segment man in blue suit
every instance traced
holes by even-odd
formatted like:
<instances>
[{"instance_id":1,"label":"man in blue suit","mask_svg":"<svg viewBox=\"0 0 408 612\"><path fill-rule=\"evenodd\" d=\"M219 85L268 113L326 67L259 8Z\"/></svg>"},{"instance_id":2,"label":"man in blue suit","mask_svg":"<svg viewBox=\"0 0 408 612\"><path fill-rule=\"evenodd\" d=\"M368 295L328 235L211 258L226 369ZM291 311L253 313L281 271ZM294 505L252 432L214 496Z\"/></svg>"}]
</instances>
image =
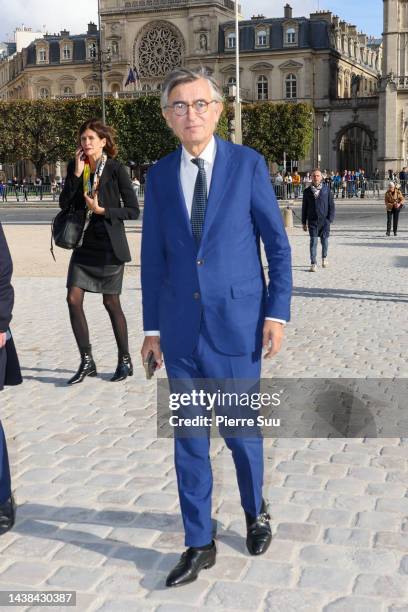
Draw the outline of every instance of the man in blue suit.
<instances>
[{"instance_id":1,"label":"man in blue suit","mask_svg":"<svg viewBox=\"0 0 408 612\"><path fill-rule=\"evenodd\" d=\"M290 318L291 276L290 248L265 161L255 150L226 142L214 135L222 109L222 95L216 82L202 70L177 69L168 76L163 86L162 105L164 118L181 142L181 147L155 164L149 171L146 184L141 263L144 329L143 360L151 350L160 367L163 354L170 383L178 380L211 379L260 380L262 346L266 349L266 359L280 351L285 323ZM213 566L216 558L211 519L212 476L209 455L209 435L185 437L175 435L175 462L180 503L185 531L185 543L188 548L167 578L166 586L180 586L196 579L201 569ZM247 548L251 555L263 554L271 543L271 532L266 505L262 496L263 476L263 445L261 436L248 437L242 436L225 437L225 442L232 452L247 528ZM265 281L260 251L260 238L264 244L269 270L269 283Z\"/></svg>"},{"instance_id":2,"label":"man in blue suit","mask_svg":"<svg viewBox=\"0 0 408 612\"><path fill-rule=\"evenodd\" d=\"M9 330L9 324L11 320L14 300L14 292L11 284L12 268L12 261L4 233L0 223L0 392L4 385L16 385L21 383L21 374L15 346ZM9 463L6 442L2 425L0 420L0 535L11 529L15 520L15 505L11 490L11 484Z\"/></svg>"},{"instance_id":3,"label":"man in blue suit","mask_svg":"<svg viewBox=\"0 0 408 612\"><path fill-rule=\"evenodd\" d=\"M318 241L320 237L322 247L322 268L328 267L328 244L330 232L330 225L334 221L335 213L335 206L333 193L329 186L323 182L320 169L315 169L311 174L312 184L304 190L303 194L302 209L302 222L304 231L309 230L310 242L310 255L311 261L310 272L317 272L317 253Z\"/></svg>"}]
</instances>

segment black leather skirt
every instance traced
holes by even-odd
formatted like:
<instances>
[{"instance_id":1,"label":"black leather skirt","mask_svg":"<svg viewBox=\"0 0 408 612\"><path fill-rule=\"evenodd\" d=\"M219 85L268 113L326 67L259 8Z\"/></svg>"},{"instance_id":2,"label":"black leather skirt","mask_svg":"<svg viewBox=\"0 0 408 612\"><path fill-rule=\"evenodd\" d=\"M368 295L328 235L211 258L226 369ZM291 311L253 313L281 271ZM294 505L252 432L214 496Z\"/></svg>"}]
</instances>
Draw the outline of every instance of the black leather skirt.
<instances>
[{"instance_id":1,"label":"black leather skirt","mask_svg":"<svg viewBox=\"0 0 408 612\"><path fill-rule=\"evenodd\" d=\"M121 294L124 271L124 264L114 254L109 237L104 226L103 219L93 215L90 224L85 232L82 246L74 250L69 265L66 288L75 286L89 292L109 294Z\"/></svg>"}]
</instances>

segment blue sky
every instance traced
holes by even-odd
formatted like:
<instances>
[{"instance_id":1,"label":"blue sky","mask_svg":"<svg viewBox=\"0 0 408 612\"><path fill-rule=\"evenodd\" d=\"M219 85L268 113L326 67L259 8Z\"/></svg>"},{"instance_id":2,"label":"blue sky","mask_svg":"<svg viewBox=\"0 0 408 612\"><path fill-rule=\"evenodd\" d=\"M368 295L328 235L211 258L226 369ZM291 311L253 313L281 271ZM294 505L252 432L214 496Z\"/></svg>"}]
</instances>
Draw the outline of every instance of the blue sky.
<instances>
[{"instance_id":1,"label":"blue sky","mask_svg":"<svg viewBox=\"0 0 408 612\"><path fill-rule=\"evenodd\" d=\"M97 0L72 0L68 2L60 0L0 0L0 40L6 40L6 34L12 34L16 26L31 26L33 30L42 31L44 26L51 33L58 32L65 27L73 33L81 33L86 31L86 25L90 20L97 21ZM327 9L340 16L344 20L357 26L358 30L362 30L369 35L380 36L382 31L382 14L383 2L379 0L332 0L288 0L290 4L293 9L293 16L308 16L311 11ZM262 14L268 17L283 16L283 8L287 0L240 0L242 4L242 11L245 18L249 18L255 14Z\"/></svg>"}]
</instances>

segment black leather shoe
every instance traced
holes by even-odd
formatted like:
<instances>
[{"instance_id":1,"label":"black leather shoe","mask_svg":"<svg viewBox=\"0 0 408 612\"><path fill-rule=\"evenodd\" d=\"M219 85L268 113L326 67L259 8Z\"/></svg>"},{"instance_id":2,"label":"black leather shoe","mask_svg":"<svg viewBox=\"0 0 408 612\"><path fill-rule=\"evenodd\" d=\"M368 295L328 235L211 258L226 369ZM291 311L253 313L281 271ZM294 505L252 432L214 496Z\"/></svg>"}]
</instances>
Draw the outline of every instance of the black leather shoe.
<instances>
[{"instance_id":1,"label":"black leather shoe","mask_svg":"<svg viewBox=\"0 0 408 612\"><path fill-rule=\"evenodd\" d=\"M74 376L69 380L67 384L70 385L76 384L82 382L86 376L94 377L98 375L97 374L96 366L91 353L89 352L84 352L81 356L81 362L78 370Z\"/></svg>"},{"instance_id":2,"label":"black leather shoe","mask_svg":"<svg viewBox=\"0 0 408 612\"><path fill-rule=\"evenodd\" d=\"M247 532L246 544L248 550L251 555L260 555L266 552L271 542L272 538L270 523L269 524L270 516L267 510L267 505L263 499L261 508L261 512L257 517L253 517L246 512L245 513Z\"/></svg>"},{"instance_id":3,"label":"black leather shoe","mask_svg":"<svg viewBox=\"0 0 408 612\"><path fill-rule=\"evenodd\" d=\"M7 500L7 501L0 505L0 535L4 534L12 528L15 522L16 507L13 495Z\"/></svg>"},{"instance_id":4,"label":"black leather shoe","mask_svg":"<svg viewBox=\"0 0 408 612\"><path fill-rule=\"evenodd\" d=\"M191 547L186 550L181 556L180 560L167 577L166 586L169 587L181 586L187 584L196 580L200 571L214 566L216 559L216 547L213 541L213 546L208 550L201 550Z\"/></svg>"},{"instance_id":5,"label":"black leather shoe","mask_svg":"<svg viewBox=\"0 0 408 612\"><path fill-rule=\"evenodd\" d=\"M126 354L119 358L118 364L115 372L113 376L110 380L113 382L120 381L125 379L129 376L133 376L133 367L130 355Z\"/></svg>"}]
</instances>

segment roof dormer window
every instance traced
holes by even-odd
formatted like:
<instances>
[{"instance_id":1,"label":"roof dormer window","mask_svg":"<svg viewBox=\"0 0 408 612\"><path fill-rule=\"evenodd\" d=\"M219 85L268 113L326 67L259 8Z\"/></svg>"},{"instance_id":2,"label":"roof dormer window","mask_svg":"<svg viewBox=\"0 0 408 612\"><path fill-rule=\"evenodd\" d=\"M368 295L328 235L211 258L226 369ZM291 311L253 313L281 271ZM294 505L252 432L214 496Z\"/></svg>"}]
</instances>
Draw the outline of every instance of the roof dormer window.
<instances>
[{"instance_id":1,"label":"roof dormer window","mask_svg":"<svg viewBox=\"0 0 408 612\"><path fill-rule=\"evenodd\" d=\"M258 29L256 33L256 46L259 47L263 47L267 46L268 42L268 37L266 29Z\"/></svg>"},{"instance_id":2,"label":"roof dormer window","mask_svg":"<svg viewBox=\"0 0 408 612\"><path fill-rule=\"evenodd\" d=\"M46 50L45 48L40 48L38 52L38 62L41 63L46 63L47 59L47 55Z\"/></svg>"},{"instance_id":3,"label":"roof dormer window","mask_svg":"<svg viewBox=\"0 0 408 612\"><path fill-rule=\"evenodd\" d=\"M296 44L296 32L295 28L291 27L290 27L286 29L285 38L286 44L290 45L295 44Z\"/></svg>"},{"instance_id":4,"label":"roof dormer window","mask_svg":"<svg viewBox=\"0 0 408 612\"><path fill-rule=\"evenodd\" d=\"M235 32L228 32L226 38L226 48L229 49L235 49L236 47L236 36Z\"/></svg>"}]
</instances>

